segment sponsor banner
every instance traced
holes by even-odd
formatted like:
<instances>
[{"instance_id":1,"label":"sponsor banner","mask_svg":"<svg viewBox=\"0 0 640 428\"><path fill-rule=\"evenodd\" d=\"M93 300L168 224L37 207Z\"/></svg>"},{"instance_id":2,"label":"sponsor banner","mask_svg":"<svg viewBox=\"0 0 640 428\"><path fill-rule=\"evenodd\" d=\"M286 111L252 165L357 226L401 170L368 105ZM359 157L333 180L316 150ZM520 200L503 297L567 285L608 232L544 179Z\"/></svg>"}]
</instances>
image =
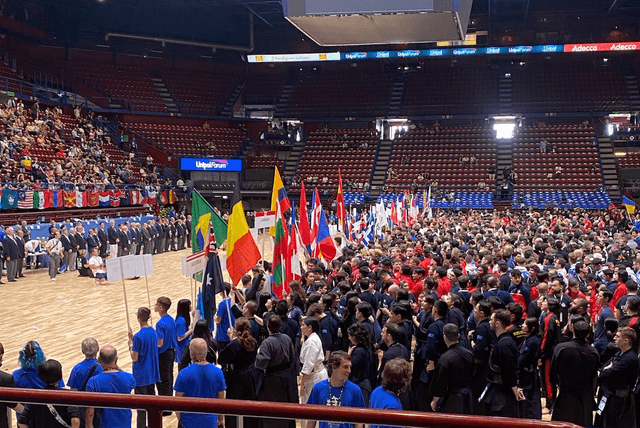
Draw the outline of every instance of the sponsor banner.
<instances>
[{"instance_id":1,"label":"sponsor banner","mask_svg":"<svg viewBox=\"0 0 640 428\"><path fill-rule=\"evenodd\" d=\"M201 158L189 158L185 157L180 159L180 169L183 171L225 171L238 172L242 170L242 160L238 159L223 159Z\"/></svg>"},{"instance_id":2,"label":"sponsor banner","mask_svg":"<svg viewBox=\"0 0 640 428\"><path fill-rule=\"evenodd\" d=\"M253 63L262 63L285 62L298 62L321 61L340 61L340 53L336 52L330 53L311 53L289 54L278 54L256 55L248 55L248 62Z\"/></svg>"},{"instance_id":3,"label":"sponsor banner","mask_svg":"<svg viewBox=\"0 0 640 428\"><path fill-rule=\"evenodd\" d=\"M568 52L572 53L579 52L597 52L620 51L635 51L640 49L640 42L618 42L614 43L599 43L577 44L568 44L564 45L564 52Z\"/></svg>"}]
</instances>

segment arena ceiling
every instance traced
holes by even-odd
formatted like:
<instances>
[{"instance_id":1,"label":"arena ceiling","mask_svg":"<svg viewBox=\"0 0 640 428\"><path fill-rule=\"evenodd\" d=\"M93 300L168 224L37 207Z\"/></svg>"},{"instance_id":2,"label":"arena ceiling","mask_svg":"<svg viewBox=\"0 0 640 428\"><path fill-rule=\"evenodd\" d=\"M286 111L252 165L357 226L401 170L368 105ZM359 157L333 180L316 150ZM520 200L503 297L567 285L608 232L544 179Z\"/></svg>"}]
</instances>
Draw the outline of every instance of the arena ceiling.
<instances>
[{"instance_id":1,"label":"arena ceiling","mask_svg":"<svg viewBox=\"0 0 640 428\"><path fill-rule=\"evenodd\" d=\"M98 44L130 49L148 50L154 43L126 40L104 42L106 33L117 33L185 40L223 45L251 47L250 27L253 20L255 45L254 53L315 51L322 50L284 19L281 0L0 0L2 17L45 31L47 41L79 47L91 48ZM474 0L469 31L487 32L484 45L519 44L638 40L640 36L640 0ZM178 51L200 51L207 48L192 47Z\"/></svg>"}]
</instances>

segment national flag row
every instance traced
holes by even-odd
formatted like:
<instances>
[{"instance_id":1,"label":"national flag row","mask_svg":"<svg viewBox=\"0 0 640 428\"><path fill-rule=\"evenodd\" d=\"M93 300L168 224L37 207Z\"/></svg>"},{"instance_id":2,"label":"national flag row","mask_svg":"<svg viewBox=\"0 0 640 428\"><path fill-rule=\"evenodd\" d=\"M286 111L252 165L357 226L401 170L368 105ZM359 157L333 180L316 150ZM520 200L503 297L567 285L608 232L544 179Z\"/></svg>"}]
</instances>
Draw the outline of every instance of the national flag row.
<instances>
[{"instance_id":1,"label":"national flag row","mask_svg":"<svg viewBox=\"0 0 640 428\"><path fill-rule=\"evenodd\" d=\"M102 191L74 190L68 191L60 189L50 190L24 190L2 189L0 195L0 208L5 210L18 209L78 208L85 207L114 207L136 205L155 204L159 203L164 205L171 204L177 200L174 190L167 190L160 192L135 189L121 189Z\"/></svg>"}]
</instances>

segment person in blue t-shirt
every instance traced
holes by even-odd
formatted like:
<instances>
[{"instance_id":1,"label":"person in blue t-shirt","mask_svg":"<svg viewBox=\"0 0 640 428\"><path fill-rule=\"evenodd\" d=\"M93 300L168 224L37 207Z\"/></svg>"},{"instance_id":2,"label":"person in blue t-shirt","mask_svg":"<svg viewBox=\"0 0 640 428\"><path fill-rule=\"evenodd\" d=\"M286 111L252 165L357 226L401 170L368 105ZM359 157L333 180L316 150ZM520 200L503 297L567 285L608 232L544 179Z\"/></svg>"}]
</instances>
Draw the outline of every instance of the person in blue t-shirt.
<instances>
[{"instance_id":1,"label":"person in blue t-shirt","mask_svg":"<svg viewBox=\"0 0 640 428\"><path fill-rule=\"evenodd\" d=\"M360 387L348 380L349 375L351 371L351 358L349 354L343 351L336 351L331 353L328 362L328 367L330 374L330 378L319 382L314 385L308 399L307 404L325 405L339 407L365 407L364 399ZM319 428L362 428L363 424L337 423L320 421ZM306 423L306 428L316 428L316 421L309 419Z\"/></svg>"},{"instance_id":2,"label":"person in blue t-shirt","mask_svg":"<svg viewBox=\"0 0 640 428\"><path fill-rule=\"evenodd\" d=\"M219 304L217 310L216 315L214 319L215 323L215 338L218 344L218 349L223 349L228 344L230 340L227 334L228 329L235 326L235 318L231 309L235 302L235 293L231 293L230 297L224 298L229 295L230 295L231 287L229 283L224 283L225 290L221 292L222 300Z\"/></svg>"},{"instance_id":3,"label":"person in blue t-shirt","mask_svg":"<svg viewBox=\"0 0 640 428\"><path fill-rule=\"evenodd\" d=\"M112 345L105 345L100 351L99 360L102 367L102 373L91 378L88 383L86 390L89 392L97 392L130 394L134 388L136 383L133 375L123 371L117 366L117 351ZM131 426L132 413L130 409L121 409L105 408L101 410L102 412L102 428L119 428ZM94 424L95 408L88 406L86 413L85 428L93 428Z\"/></svg>"},{"instance_id":4,"label":"person in blue t-shirt","mask_svg":"<svg viewBox=\"0 0 640 428\"><path fill-rule=\"evenodd\" d=\"M141 330L134 335L129 330L129 348L132 360L132 369L135 382L135 394L155 395L155 385L160 379L158 352L158 340L156 332L149 324L149 321L151 312L149 308L142 307L137 310L137 319ZM137 428L146 428L146 412L143 410L138 410Z\"/></svg>"},{"instance_id":5,"label":"person in blue t-shirt","mask_svg":"<svg viewBox=\"0 0 640 428\"><path fill-rule=\"evenodd\" d=\"M206 360L208 347L206 341L201 338L195 338L190 343L189 348L192 364L181 370L178 374L175 385L176 396L181 397L215 398L224 399L225 397L226 385L223 373L220 369ZM224 419L215 414L177 413L180 426L186 428L193 428L208 427L213 428L224 425Z\"/></svg>"},{"instance_id":6,"label":"person in blue t-shirt","mask_svg":"<svg viewBox=\"0 0 640 428\"><path fill-rule=\"evenodd\" d=\"M396 358L386 363L382 373L382 384L375 389L371 394L369 407L375 409L387 409L402 410L403 408L399 396L407 387L411 381L412 377L412 369L410 363L402 358ZM372 425L371 428L400 428L378 425Z\"/></svg>"},{"instance_id":7,"label":"person in blue t-shirt","mask_svg":"<svg viewBox=\"0 0 640 428\"><path fill-rule=\"evenodd\" d=\"M180 299L177 305L177 311L175 319L177 344L174 361L180 363L182 356L187 349L190 341L193 330L190 326L191 320L190 314L191 310L191 301L188 299Z\"/></svg>"},{"instance_id":8,"label":"person in blue t-shirt","mask_svg":"<svg viewBox=\"0 0 640 428\"><path fill-rule=\"evenodd\" d=\"M177 340L176 325L174 319L166 313L171 306L171 300L167 297L158 297L155 306L155 310L161 318L156 324L159 368L160 374L160 380L157 384L158 395L173 396L173 372L175 356L175 351L177 347ZM163 415L167 415L171 412L163 412Z\"/></svg>"},{"instance_id":9,"label":"person in blue t-shirt","mask_svg":"<svg viewBox=\"0 0 640 428\"><path fill-rule=\"evenodd\" d=\"M12 374L16 388L42 389L47 385L38 377L37 368L42 362L46 361L45 355L37 341L28 341L19 353L19 360L20 368L14 371ZM61 379L57 386L61 388L65 386L63 381Z\"/></svg>"},{"instance_id":10,"label":"person in blue t-shirt","mask_svg":"<svg viewBox=\"0 0 640 428\"><path fill-rule=\"evenodd\" d=\"M72 370L67 383L68 387L73 390L85 391L88 380L92 377L101 373L102 369L97 359L97 355L99 350L99 346L97 340L92 337L84 339L81 346L82 352L85 356L85 360L75 365Z\"/></svg>"}]
</instances>

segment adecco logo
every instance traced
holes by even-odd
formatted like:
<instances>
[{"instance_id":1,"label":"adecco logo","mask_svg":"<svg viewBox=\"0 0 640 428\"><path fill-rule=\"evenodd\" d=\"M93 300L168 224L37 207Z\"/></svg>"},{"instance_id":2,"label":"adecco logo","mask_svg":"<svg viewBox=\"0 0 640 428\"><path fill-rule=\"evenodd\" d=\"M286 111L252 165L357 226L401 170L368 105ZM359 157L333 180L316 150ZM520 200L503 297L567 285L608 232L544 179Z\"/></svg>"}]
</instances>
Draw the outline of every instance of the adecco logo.
<instances>
[{"instance_id":1,"label":"adecco logo","mask_svg":"<svg viewBox=\"0 0 640 428\"><path fill-rule=\"evenodd\" d=\"M610 49L616 51L633 50L637 50L637 46L635 43L629 44L624 44L621 43L617 44L613 44Z\"/></svg>"},{"instance_id":2,"label":"adecco logo","mask_svg":"<svg viewBox=\"0 0 640 428\"><path fill-rule=\"evenodd\" d=\"M598 51L599 49L598 45L574 45L572 49L571 48L571 52L583 52Z\"/></svg>"}]
</instances>

